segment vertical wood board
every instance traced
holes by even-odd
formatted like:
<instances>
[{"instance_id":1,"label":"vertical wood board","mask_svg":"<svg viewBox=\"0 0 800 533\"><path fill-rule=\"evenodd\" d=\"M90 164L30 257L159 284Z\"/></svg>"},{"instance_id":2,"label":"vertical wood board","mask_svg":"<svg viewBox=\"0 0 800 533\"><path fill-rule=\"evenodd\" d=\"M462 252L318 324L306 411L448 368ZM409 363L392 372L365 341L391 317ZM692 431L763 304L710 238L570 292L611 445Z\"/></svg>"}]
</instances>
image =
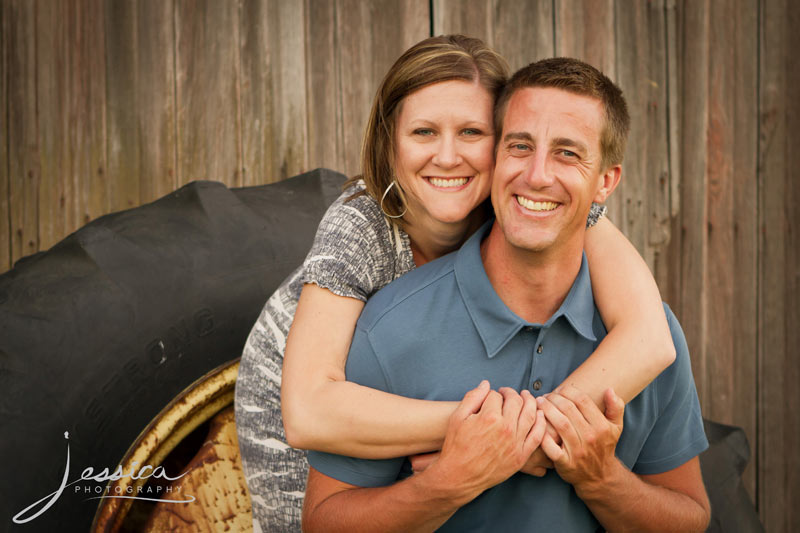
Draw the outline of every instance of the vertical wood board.
<instances>
[{"instance_id":1,"label":"vertical wood board","mask_svg":"<svg viewBox=\"0 0 800 533\"><path fill-rule=\"evenodd\" d=\"M174 190L177 186L175 167L176 160L175 113L175 66L174 5L172 1L154 3L106 1L107 36L106 55L107 60L108 128L107 148L109 172L112 177L111 186L112 210L127 209L156 199Z\"/></svg>"},{"instance_id":2,"label":"vertical wood board","mask_svg":"<svg viewBox=\"0 0 800 533\"><path fill-rule=\"evenodd\" d=\"M707 111L708 107L709 23L710 14L708 4L686 1L681 6L682 14L681 98L683 102L681 121L681 175L683 180L680 221L681 238L679 251L681 284L676 313L684 329L692 359L692 367L704 412L708 409L708 400L704 386L707 369L705 349L706 345L707 297L706 270L708 264L706 233L707 216L706 211L707 178L706 171L706 154L708 123Z\"/></svg>"},{"instance_id":3,"label":"vertical wood board","mask_svg":"<svg viewBox=\"0 0 800 533\"><path fill-rule=\"evenodd\" d=\"M0 4L0 115L2 119L0 123L0 274L11 267L11 232L9 165L8 152L9 115L8 96L8 66L7 57L9 30L7 21L9 8L6 2Z\"/></svg>"},{"instance_id":4,"label":"vertical wood board","mask_svg":"<svg viewBox=\"0 0 800 533\"><path fill-rule=\"evenodd\" d=\"M764 0L761 5L760 60L759 175L759 299L758 303L759 331L758 339L759 375L758 503L760 515L767 531L792 531L800 527L800 515L796 503L800 497L798 450L800 446L800 395L797 385L800 380L800 364L796 353L800 340L800 319L796 307L800 297L797 248L800 244L795 226L800 196L797 185L799 160L793 145L800 136L800 109L797 103L798 64L794 52L800 45L796 24L800 23L800 8L797 3L784 0Z\"/></svg>"},{"instance_id":5,"label":"vertical wood board","mask_svg":"<svg viewBox=\"0 0 800 533\"><path fill-rule=\"evenodd\" d=\"M176 37L177 137L178 185L192 181L209 179L222 182L229 186L241 186L241 142L239 88L240 78L238 5L226 2L177 0L175 14Z\"/></svg>"},{"instance_id":6,"label":"vertical wood board","mask_svg":"<svg viewBox=\"0 0 800 533\"><path fill-rule=\"evenodd\" d=\"M63 2L41 2L36 5L37 70L36 87L38 129L40 145L41 185L39 189L39 226L40 248L48 248L87 222L109 210L108 189L105 173L105 100L104 15L98 0L79 3Z\"/></svg>"},{"instance_id":7,"label":"vertical wood board","mask_svg":"<svg viewBox=\"0 0 800 533\"><path fill-rule=\"evenodd\" d=\"M756 444L757 360L756 327L757 277L757 133L758 129L757 86L757 7L748 1L712 2L710 56L716 58L709 66L709 121L707 170L708 176L708 327L706 352L708 356L707 395L710 404L705 416L717 421L743 427L751 444ZM745 475L745 485L755 501L755 461L754 456Z\"/></svg>"},{"instance_id":8,"label":"vertical wood board","mask_svg":"<svg viewBox=\"0 0 800 533\"><path fill-rule=\"evenodd\" d=\"M489 44L508 61L511 70L510 74L523 67L535 61L554 55L554 21L553 4L549 2L533 2L523 3L507 0L494 0L494 13L492 19L494 27L492 31L493 42Z\"/></svg>"},{"instance_id":9,"label":"vertical wood board","mask_svg":"<svg viewBox=\"0 0 800 533\"><path fill-rule=\"evenodd\" d=\"M405 0L398 2L383 0L366 4L352 0L339 0L336 14L339 51L337 60L340 71L342 98L343 139L345 163L344 174L353 175L359 172L360 165L359 160L363 130L366 124L371 103L380 82L393 63L409 46L428 36L426 3L419 0Z\"/></svg>"},{"instance_id":10,"label":"vertical wood board","mask_svg":"<svg viewBox=\"0 0 800 533\"><path fill-rule=\"evenodd\" d=\"M664 247L670 239L669 172L667 113L668 99L666 89L667 63L663 45L665 37L666 25L663 2L627 4L616 11L616 48L619 52L616 63L617 82L624 92L631 118L631 127L623 167L623 178L616 194L621 228L652 268L654 264L654 250Z\"/></svg>"},{"instance_id":11,"label":"vertical wood board","mask_svg":"<svg viewBox=\"0 0 800 533\"><path fill-rule=\"evenodd\" d=\"M344 151L340 69L337 60L340 37L337 32L335 3L325 0L306 0L306 23L305 27L306 47L305 65L306 69L306 76L308 147L309 169L325 167L341 171L345 170L345 156Z\"/></svg>"},{"instance_id":12,"label":"vertical wood board","mask_svg":"<svg viewBox=\"0 0 800 533\"><path fill-rule=\"evenodd\" d=\"M307 170L307 106L305 57L305 5L299 2L259 1L246 0L240 4L242 81L241 85L244 185L251 185L275 182Z\"/></svg>"},{"instance_id":13,"label":"vertical wood board","mask_svg":"<svg viewBox=\"0 0 800 533\"><path fill-rule=\"evenodd\" d=\"M38 191L41 174L39 150L36 91L36 4L22 0L3 3L9 30L7 36L8 80L8 146L10 243L12 264L22 257L40 250L38 232Z\"/></svg>"},{"instance_id":14,"label":"vertical wood board","mask_svg":"<svg viewBox=\"0 0 800 533\"><path fill-rule=\"evenodd\" d=\"M481 39L493 47L494 37L494 26L492 1L468 0L434 0L432 8L433 35L452 34L461 34Z\"/></svg>"},{"instance_id":15,"label":"vertical wood board","mask_svg":"<svg viewBox=\"0 0 800 533\"><path fill-rule=\"evenodd\" d=\"M555 56L574 57L593 65L612 79L616 80L615 17L614 0L555 0ZM640 8L643 6L629 5L629 9Z\"/></svg>"},{"instance_id":16,"label":"vertical wood board","mask_svg":"<svg viewBox=\"0 0 800 533\"><path fill-rule=\"evenodd\" d=\"M72 168L69 123L69 115L68 52L70 48L67 38L67 26L71 23L65 2L36 2L36 28L33 34L36 38L35 80L37 137L41 172L38 201L40 249L47 249L68 233L70 228L69 213L75 202L76 191L72 189L71 176Z\"/></svg>"}]
</instances>

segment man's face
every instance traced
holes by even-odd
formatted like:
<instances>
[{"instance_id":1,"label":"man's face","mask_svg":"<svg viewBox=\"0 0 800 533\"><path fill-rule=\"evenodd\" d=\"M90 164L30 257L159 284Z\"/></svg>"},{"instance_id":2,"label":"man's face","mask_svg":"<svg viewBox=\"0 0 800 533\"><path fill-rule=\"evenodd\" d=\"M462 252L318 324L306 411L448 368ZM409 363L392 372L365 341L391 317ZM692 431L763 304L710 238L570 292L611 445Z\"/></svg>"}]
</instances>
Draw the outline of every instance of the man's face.
<instances>
[{"instance_id":1,"label":"man's face","mask_svg":"<svg viewBox=\"0 0 800 533\"><path fill-rule=\"evenodd\" d=\"M605 118L603 106L599 100L553 88L525 88L515 92L509 101L498 148L491 194L497 220L509 244L529 251L544 251L554 246L579 239L582 244L583 231L592 201L603 202L619 180L620 165L603 170L600 140Z\"/></svg>"}]
</instances>

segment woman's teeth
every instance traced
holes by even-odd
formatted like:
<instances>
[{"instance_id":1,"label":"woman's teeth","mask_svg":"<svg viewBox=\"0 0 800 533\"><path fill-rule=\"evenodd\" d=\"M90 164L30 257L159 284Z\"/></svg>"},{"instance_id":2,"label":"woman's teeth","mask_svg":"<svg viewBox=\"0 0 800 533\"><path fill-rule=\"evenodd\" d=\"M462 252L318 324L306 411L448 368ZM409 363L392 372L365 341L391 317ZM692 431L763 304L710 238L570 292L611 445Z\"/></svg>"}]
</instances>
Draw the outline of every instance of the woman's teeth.
<instances>
[{"instance_id":1,"label":"woman's teeth","mask_svg":"<svg viewBox=\"0 0 800 533\"><path fill-rule=\"evenodd\" d=\"M559 205L554 202L545 202L533 201L518 195L517 194L516 198L519 205L528 210L535 211L550 211L555 209Z\"/></svg>"},{"instance_id":2,"label":"woman's teeth","mask_svg":"<svg viewBox=\"0 0 800 533\"><path fill-rule=\"evenodd\" d=\"M432 178L434 177L428 179L431 184L437 187L448 188L459 187L465 185L469 180L469 178Z\"/></svg>"}]
</instances>

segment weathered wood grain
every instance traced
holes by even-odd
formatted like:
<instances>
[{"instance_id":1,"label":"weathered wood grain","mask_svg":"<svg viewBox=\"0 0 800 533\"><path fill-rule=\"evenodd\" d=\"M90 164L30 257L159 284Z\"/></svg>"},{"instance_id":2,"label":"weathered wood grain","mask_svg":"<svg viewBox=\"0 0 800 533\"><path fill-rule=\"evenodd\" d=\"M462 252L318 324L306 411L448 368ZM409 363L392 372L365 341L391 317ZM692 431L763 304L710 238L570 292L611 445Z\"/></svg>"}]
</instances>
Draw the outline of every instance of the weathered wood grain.
<instances>
[{"instance_id":1,"label":"weathered wood grain","mask_svg":"<svg viewBox=\"0 0 800 533\"><path fill-rule=\"evenodd\" d=\"M508 61L512 73L522 67L540 59L554 56L554 19L553 4L549 2L528 2L524 3L508 0L495 0L493 4L493 12L492 18L494 26L492 33L493 41L489 44Z\"/></svg>"},{"instance_id":2,"label":"weathered wood grain","mask_svg":"<svg viewBox=\"0 0 800 533\"><path fill-rule=\"evenodd\" d=\"M7 43L9 30L8 23L8 13L9 9L7 3L1 3L0 8L0 114L2 118L0 122L0 273L11 267L11 237L9 163L8 154L8 137L9 123L7 59L8 44Z\"/></svg>"},{"instance_id":3,"label":"weathered wood grain","mask_svg":"<svg viewBox=\"0 0 800 533\"><path fill-rule=\"evenodd\" d=\"M670 187L667 115L667 66L664 46L666 26L663 1L626 4L618 8L615 14L616 24L616 50L626 50L618 55L616 63L617 81L626 96L631 117L631 128L623 168L623 177L616 193L622 230L640 252L652 269L654 262L654 250L664 247L670 239Z\"/></svg>"},{"instance_id":4,"label":"weathered wood grain","mask_svg":"<svg viewBox=\"0 0 800 533\"><path fill-rule=\"evenodd\" d=\"M682 103L679 88L681 87L679 63L681 56L681 41L678 34L679 28L678 11L675 0L665 0L666 51L667 73L666 81L667 89L668 152L670 216L669 242L664 246L653 249L653 272L664 300L674 305L679 301L680 287L680 267L678 255L680 249L681 231L680 214L681 178L680 122Z\"/></svg>"},{"instance_id":5,"label":"weathered wood grain","mask_svg":"<svg viewBox=\"0 0 800 533\"><path fill-rule=\"evenodd\" d=\"M756 347L756 324L751 318L756 315L757 289L757 206L758 56L758 8L750 1L712 1L710 29L709 73L707 169L708 179L707 199L708 203L707 243L708 249L708 326L707 341L708 373L706 377L708 408L704 415L714 420L743 427L751 443L757 442L756 406L758 385ZM757 461L752 461L745 475L745 485L755 501L755 468Z\"/></svg>"},{"instance_id":6,"label":"weathered wood grain","mask_svg":"<svg viewBox=\"0 0 800 533\"><path fill-rule=\"evenodd\" d=\"M614 25L615 13L614 0L555 0L555 56L575 57L593 65L612 79L616 80L616 49ZM643 6L626 5L625 8L639 8Z\"/></svg>"},{"instance_id":7,"label":"weathered wood grain","mask_svg":"<svg viewBox=\"0 0 800 533\"><path fill-rule=\"evenodd\" d=\"M7 17L9 30L5 37L7 45L8 71L8 154L9 188L10 250L12 263L25 256L40 250L38 232L38 192L41 176L37 114L36 83L36 30L35 3L23 0L3 3Z\"/></svg>"},{"instance_id":8,"label":"weathered wood grain","mask_svg":"<svg viewBox=\"0 0 800 533\"><path fill-rule=\"evenodd\" d=\"M681 6L681 85L679 89L682 101L681 132L681 173L682 177L680 227L681 238L678 249L674 251L680 259L680 290L676 313L683 327L692 357L692 366L704 412L708 410L710 398L705 392L705 378L707 374L707 360L706 347L708 311L707 302L707 215L706 211L707 177L708 94L709 36L710 13L708 3L686 1Z\"/></svg>"},{"instance_id":9,"label":"weathered wood grain","mask_svg":"<svg viewBox=\"0 0 800 533\"><path fill-rule=\"evenodd\" d=\"M178 184L176 177L174 8L174 2L122 2L107 0L105 6L107 32L106 40L107 104L107 144L108 172L111 177L111 210L130 208L156 199L174 190Z\"/></svg>"},{"instance_id":10,"label":"weathered wood grain","mask_svg":"<svg viewBox=\"0 0 800 533\"><path fill-rule=\"evenodd\" d=\"M239 10L237 4L210 0L177 0L175 9L177 130L177 180L179 185L195 180L206 179L220 181L230 186L242 185L241 166L241 144L239 84L240 80L239 49Z\"/></svg>"},{"instance_id":11,"label":"weathered wood grain","mask_svg":"<svg viewBox=\"0 0 800 533\"><path fill-rule=\"evenodd\" d=\"M328 0L306 0L306 57L305 61L306 73L308 141L308 154L309 168L325 167L342 171L345 167L345 160L343 136L344 129L341 105L341 73L337 61L340 36L336 30L336 5Z\"/></svg>"},{"instance_id":12,"label":"weathered wood grain","mask_svg":"<svg viewBox=\"0 0 800 533\"><path fill-rule=\"evenodd\" d=\"M432 8L433 35L450 34L462 34L482 39L492 47L494 40L494 10L490 1L470 0L434 0ZM527 9L518 4L521 9Z\"/></svg>"},{"instance_id":13,"label":"weathered wood grain","mask_svg":"<svg viewBox=\"0 0 800 533\"><path fill-rule=\"evenodd\" d=\"M800 136L800 109L797 92L800 76L795 52L800 45L797 28L800 21L800 8L797 3L785 0L764 0L761 4L760 22L761 26L759 89L760 101L759 134L759 250L758 349L759 366L758 427L758 502L760 515L767 531L794 531L800 526L800 512L796 503L800 500L800 453L800 390L800 359L796 356L800 342L800 315L796 308L800 296L797 218L800 212L797 205L800 200L798 165L800 161L795 145Z\"/></svg>"},{"instance_id":14,"label":"weathered wood grain","mask_svg":"<svg viewBox=\"0 0 800 533\"><path fill-rule=\"evenodd\" d=\"M36 106L41 176L38 199L39 209L39 248L48 248L67 234L109 209L108 183L105 177L105 89L104 26L102 4L94 0L79 2L41 2L36 4Z\"/></svg>"},{"instance_id":15,"label":"weathered wood grain","mask_svg":"<svg viewBox=\"0 0 800 533\"><path fill-rule=\"evenodd\" d=\"M307 123L305 11L305 3L270 0L245 0L240 5L241 40L240 51L242 67L241 93L244 185L263 184L281 180L307 170Z\"/></svg>"},{"instance_id":16,"label":"weathered wood grain","mask_svg":"<svg viewBox=\"0 0 800 533\"><path fill-rule=\"evenodd\" d=\"M408 47L428 36L428 3L421 0L405 0L394 2L387 0L365 3L354 0L338 0L336 6L338 49L337 62L340 70L343 131L343 146L345 162L343 172L349 175L357 174L360 167L359 160L363 131L375 92L382 78L394 62Z\"/></svg>"}]
</instances>

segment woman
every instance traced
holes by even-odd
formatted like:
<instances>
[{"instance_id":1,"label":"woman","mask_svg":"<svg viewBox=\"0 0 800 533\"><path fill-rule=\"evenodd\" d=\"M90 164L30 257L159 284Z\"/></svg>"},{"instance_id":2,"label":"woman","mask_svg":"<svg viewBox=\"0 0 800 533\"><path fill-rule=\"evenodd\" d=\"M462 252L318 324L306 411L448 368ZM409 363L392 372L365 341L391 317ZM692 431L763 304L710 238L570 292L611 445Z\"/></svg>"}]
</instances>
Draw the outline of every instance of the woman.
<instances>
[{"instance_id":1,"label":"woman","mask_svg":"<svg viewBox=\"0 0 800 533\"><path fill-rule=\"evenodd\" d=\"M493 106L508 73L504 61L479 40L460 36L428 38L402 54L383 81L373 104L362 153L362 175L348 182L349 187L327 212L305 264L269 300L249 338L242 359L236 395L237 422L242 457L253 502L254 518L270 530L298 528L305 469L304 454L284 444L367 458L397 457L439 449L454 402L429 402L393 396L345 381L344 367L355 324L367 298L383 286L412 269L458 248L487 217L495 138L492 123ZM610 386L627 402L673 360L674 352L655 283L637 252L606 219L587 232L586 248L596 299L609 333L596 352L567 379L601 403L602 392ZM287 441L277 411L282 405ZM277 393L283 375L283 401ZM588 222L595 222L599 214L595 209ZM596 375L606 375L608 380L598 381ZM281 354L286 351L281 375Z\"/></svg>"}]
</instances>

